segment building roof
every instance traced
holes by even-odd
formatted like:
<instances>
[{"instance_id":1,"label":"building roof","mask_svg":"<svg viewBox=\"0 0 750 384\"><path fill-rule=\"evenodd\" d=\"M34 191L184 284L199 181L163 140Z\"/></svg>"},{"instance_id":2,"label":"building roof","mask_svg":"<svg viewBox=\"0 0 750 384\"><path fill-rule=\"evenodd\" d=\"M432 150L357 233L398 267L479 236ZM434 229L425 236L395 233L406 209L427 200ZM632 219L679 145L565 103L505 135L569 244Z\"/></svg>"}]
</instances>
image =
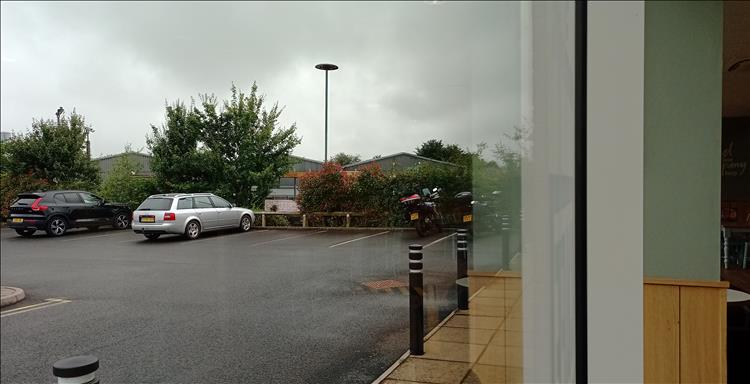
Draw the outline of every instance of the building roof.
<instances>
[{"instance_id":1,"label":"building roof","mask_svg":"<svg viewBox=\"0 0 750 384\"><path fill-rule=\"evenodd\" d=\"M92 159L95 160L102 160L119 157L125 155L129 155L129 154L142 156L145 157L151 158L152 156L153 155L137 152L123 152L121 153L99 157L97 158Z\"/></svg>"},{"instance_id":2,"label":"building roof","mask_svg":"<svg viewBox=\"0 0 750 384\"><path fill-rule=\"evenodd\" d=\"M397 157L401 156L405 156L435 163L457 167L460 167L460 165L448 162L433 159L421 156L411 153L404 152L400 152L391 155L374 158L358 162L345 165L343 168L348 168L355 167L379 161Z\"/></svg>"},{"instance_id":3,"label":"building roof","mask_svg":"<svg viewBox=\"0 0 750 384\"><path fill-rule=\"evenodd\" d=\"M295 155L290 155L290 157L304 161L306 161L321 164L322 166L323 162L321 161L312 159L299 156Z\"/></svg>"}]
</instances>

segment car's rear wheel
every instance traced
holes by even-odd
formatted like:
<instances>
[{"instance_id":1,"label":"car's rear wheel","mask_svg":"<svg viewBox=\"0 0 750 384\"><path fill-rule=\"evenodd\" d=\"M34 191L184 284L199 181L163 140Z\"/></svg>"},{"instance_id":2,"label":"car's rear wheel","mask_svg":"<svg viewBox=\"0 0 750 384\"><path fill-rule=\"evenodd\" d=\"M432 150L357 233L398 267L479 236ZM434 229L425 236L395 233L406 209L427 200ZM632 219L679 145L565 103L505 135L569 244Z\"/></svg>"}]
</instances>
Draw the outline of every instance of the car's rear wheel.
<instances>
[{"instance_id":1,"label":"car's rear wheel","mask_svg":"<svg viewBox=\"0 0 750 384\"><path fill-rule=\"evenodd\" d=\"M240 226L240 230L244 232L246 232L250 230L252 225L252 220L250 216L251 215L243 215L241 219Z\"/></svg>"},{"instance_id":2,"label":"car's rear wheel","mask_svg":"<svg viewBox=\"0 0 750 384\"><path fill-rule=\"evenodd\" d=\"M186 226L185 232L185 236L188 240L192 240L197 239L200 235L201 231L201 227L199 223L195 220L191 220Z\"/></svg>"},{"instance_id":3,"label":"car's rear wheel","mask_svg":"<svg viewBox=\"0 0 750 384\"><path fill-rule=\"evenodd\" d=\"M126 213L122 212L117 212L119 213L116 213L113 219L113 226L114 228L122 230L127 229L130 223L130 221L129 217Z\"/></svg>"},{"instance_id":4,"label":"car's rear wheel","mask_svg":"<svg viewBox=\"0 0 750 384\"><path fill-rule=\"evenodd\" d=\"M154 240L159 238L161 234L157 233L148 233L143 235L150 240Z\"/></svg>"},{"instance_id":5,"label":"car's rear wheel","mask_svg":"<svg viewBox=\"0 0 750 384\"><path fill-rule=\"evenodd\" d=\"M17 229L15 230L18 235L25 237L31 237L35 232L35 230L33 229Z\"/></svg>"},{"instance_id":6,"label":"car's rear wheel","mask_svg":"<svg viewBox=\"0 0 750 384\"><path fill-rule=\"evenodd\" d=\"M46 229L46 233L51 236L62 236L68 229L66 220L60 216L57 216L50 218L47 224Z\"/></svg>"}]
</instances>

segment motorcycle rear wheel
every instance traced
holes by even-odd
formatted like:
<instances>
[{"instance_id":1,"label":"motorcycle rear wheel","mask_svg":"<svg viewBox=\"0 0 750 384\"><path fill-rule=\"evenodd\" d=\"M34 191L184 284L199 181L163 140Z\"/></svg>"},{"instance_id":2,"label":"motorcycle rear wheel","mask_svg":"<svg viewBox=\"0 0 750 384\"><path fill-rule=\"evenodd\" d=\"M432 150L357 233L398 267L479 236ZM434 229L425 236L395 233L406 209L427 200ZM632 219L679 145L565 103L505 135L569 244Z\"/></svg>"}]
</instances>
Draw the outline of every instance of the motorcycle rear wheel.
<instances>
[{"instance_id":1,"label":"motorcycle rear wheel","mask_svg":"<svg viewBox=\"0 0 750 384\"><path fill-rule=\"evenodd\" d=\"M431 228L430 224L426 222L424 217L421 217L420 219L415 222L415 228L417 233L420 237L424 237L428 236Z\"/></svg>"}]
</instances>

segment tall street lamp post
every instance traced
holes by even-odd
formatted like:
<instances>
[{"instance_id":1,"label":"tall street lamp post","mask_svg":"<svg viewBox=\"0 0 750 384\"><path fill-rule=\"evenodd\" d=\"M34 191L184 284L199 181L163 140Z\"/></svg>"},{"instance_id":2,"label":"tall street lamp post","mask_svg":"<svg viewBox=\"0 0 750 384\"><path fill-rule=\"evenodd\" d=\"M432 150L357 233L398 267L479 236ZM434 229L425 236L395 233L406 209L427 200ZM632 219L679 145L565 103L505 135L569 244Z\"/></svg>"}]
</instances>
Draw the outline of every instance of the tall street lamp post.
<instances>
[{"instance_id":1,"label":"tall street lamp post","mask_svg":"<svg viewBox=\"0 0 750 384\"><path fill-rule=\"evenodd\" d=\"M339 67L333 64L319 64L314 67L325 72L325 141L324 158L324 162L327 162L327 147L328 125L327 127L328 119L328 72L330 71L337 70Z\"/></svg>"},{"instance_id":2,"label":"tall street lamp post","mask_svg":"<svg viewBox=\"0 0 750 384\"><path fill-rule=\"evenodd\" d=\"M59 128L60 125L60 117L64 112L64 110L62 106L58 108L55 115L56 115L57 119L57 124Z\"/></svg>"}]
</instances>

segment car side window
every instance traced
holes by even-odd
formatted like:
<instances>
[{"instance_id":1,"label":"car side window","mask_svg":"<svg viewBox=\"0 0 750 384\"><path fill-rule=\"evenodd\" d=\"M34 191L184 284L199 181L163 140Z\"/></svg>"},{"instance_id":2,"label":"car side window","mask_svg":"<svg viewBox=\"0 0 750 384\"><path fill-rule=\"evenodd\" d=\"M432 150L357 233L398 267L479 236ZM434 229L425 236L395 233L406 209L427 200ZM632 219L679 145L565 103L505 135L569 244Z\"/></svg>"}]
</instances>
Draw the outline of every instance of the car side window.
<instances>
[{"instance_id":1,"label":"car side window","mask_svg":"<svg viewBox=\"0 0 750 384\"><path fill-rule=\"evenodd\" d=\"M214 208L214 207L211 201L208 197L209 196L198 196L193 198L193 204L194 208L198 209L203 208Z\"/></svg>"},{"instance_id":2,"label":"car side window","mask_svg":"<svg viewBox=\"0 0 750 384\"><path fill-rule=\"evenodd\" d=\"M193 207L193 199L191 198L180 198L178 201L177 209L179 210L192 209Z\"/></svg>"},{"instance_id":3,"label":"car side window","mask_svg":"<svg viewBox=\"0 0 750 384\"><path fill-rule=\"evenodd\" d=\"M41 202L44 204L55 204L56 202L56 200L52 196L46 195L48 196L44 196Z\"/></svg>"},{"instance_id":4,"label":"car side window","mask_svg":"<svg viewBox=\"0 0 750 384\"><path fill-rule=\"evenodd\" d=\"M58 193L54 195L54 198L56 202L65 203L66 201L64 194L60 193Z\"/></svg>"},{"instance_id":5,"label":"car side window","mask_svg":"<svg viewBox=\"0 0 750 384\"><path fill-rule=\"evenodd\" d=\"M80 195L76 193L64 193L65 201L68 203L79 204L83 204L84 202Z\"/></svg>"},{"instance_id":6,"label":"car side window","mask_svg":"<svg viewBox=\"0 0 750 384\"><path fill-rule=\"evenodd\" d=\"M211 196L210 199L212 200L213 204L216 208L228 208L232 206L225 200L219 197L215 196Z\"/></svg>"},{"instance_id":7,"label":"car side window","mask_svg":"<svg viewBox=\"0 0 750 384\"><path fill-rule=\"evenodd\" d=\"M97 204L101 202L101 199L91 194L87 193L79 193L84 203L89 204Z\"/></svg>"}]
</instances>

